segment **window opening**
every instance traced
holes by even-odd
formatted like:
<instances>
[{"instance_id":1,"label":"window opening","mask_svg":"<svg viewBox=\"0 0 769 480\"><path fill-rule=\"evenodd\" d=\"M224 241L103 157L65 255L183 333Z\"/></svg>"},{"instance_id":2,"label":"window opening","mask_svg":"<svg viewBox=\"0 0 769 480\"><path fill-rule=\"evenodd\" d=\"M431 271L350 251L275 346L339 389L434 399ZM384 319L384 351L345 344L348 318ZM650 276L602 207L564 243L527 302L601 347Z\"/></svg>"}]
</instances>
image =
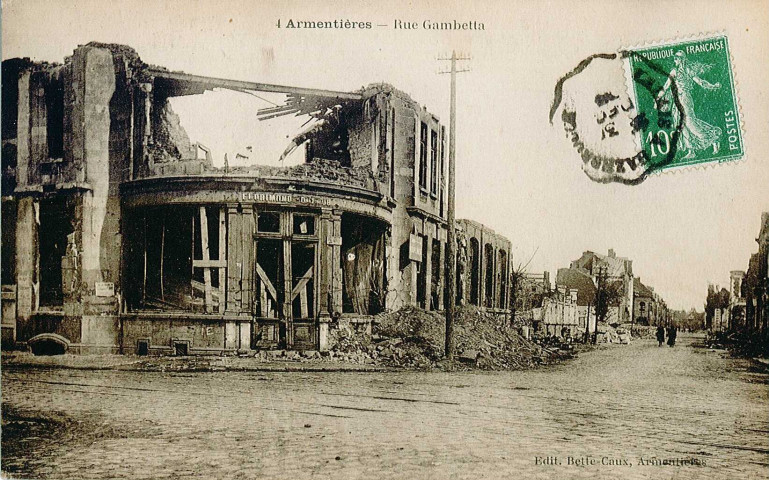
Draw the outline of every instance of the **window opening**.
<instances>
[{"instance_id":1,"label":"window opening","mask_svg":"<svg viewBox=\"0 0 769 480\"><path fill-rule=\"evenodd\" d=\"M470 243L470 260L469 264L471 265L470 286L470 303L473 305L480 306L479 300L480 276L480 248L478 240L474 238L471 238Z\"/></svg>"},{"instance_id":2,"label":"window opening","mask_svg":"<svg viewBox=\"0 0 769 480\"><path fill-rule=\"evenodd\" d=\"M430 163L430 191L433 196L437 195L438 188L438 170L437 172L438 164L437 166L438 158L438 139L437 132L431 130L431 140Z\"/></svg>"},{"instance_id":3,"label":"window opening","mask_svg":"<svg viewBox=\"0 0 769 480\"><path fill-rule=\"evenodd\" d=\"M39 238L40 306L50 307L63 305L64 299L64 289L70 291L73 287L74 276L63 275L62 261L66 254L69 241L68 236L74 232L74 204L72 200L61 197L57 197L40 201L39 220ZM74 242L74 236L70 237Z\"/></svg>"},{"instance_id":4,"label":"window opening","mask_svg":"<svg viewBox=\"0 0 769 480\"><path fill-rule=\"evenodd\" d=\"M487 244L484 246L485 280L485 306L491 308L495 305L493 303L494 293L494 250L491 244Z\"/></svg>"},{"instance_id":5,"label":"window opening","mask_svg":"<svg viewBox=\"0 0 769 480\"><path fill-rule=\"evenodd\" d=\"M427 177L428 173L427 158L428 145L427 134L427 125L423 122L421 123L420 140L419 174L419 185L422 190L427 190Z\"/></svg>"},{"instance_id":6,"label":"window opening","mask_svg":"<svg viewBox=\"0 0 769 480\"><path fill-rule=\"evenodd\" d=\"M302 215L294 214L293 219L293 233L297 235L315 235L315 217L310 215Z\"/></svg>"},{"instance_id":7,"label":"window opening","mask_svg":"<svg viewBox=\"0 0 769 480\"><path fill-rule=\"evenodd\" d=\"M278 212L258 212L258 231L263 232L278 233L280 226L280 216Z\"/></svg>"},{"instance_id":8,"label":"window opening","mask_svg":"<svg viewBox=\"0 0 769 480\"><path fill-rule=\"evenodd\" d=\"M255 311L258 316L265 318L283 318L282 304L284 296L284 289L283 276L284 264L283 241L275 239L265 239L259 238L257 242L255 289L256 293L255 297L256 305Z\"/></svg>"}]
</instances>

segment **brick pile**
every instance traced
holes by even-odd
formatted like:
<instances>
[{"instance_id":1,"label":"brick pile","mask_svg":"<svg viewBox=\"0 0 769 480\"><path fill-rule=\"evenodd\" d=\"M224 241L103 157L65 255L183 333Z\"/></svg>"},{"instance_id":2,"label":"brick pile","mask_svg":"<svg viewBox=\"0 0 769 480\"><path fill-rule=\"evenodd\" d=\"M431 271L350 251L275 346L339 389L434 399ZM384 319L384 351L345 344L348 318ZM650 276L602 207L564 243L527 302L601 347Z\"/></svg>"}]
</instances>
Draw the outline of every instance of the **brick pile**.
<instances>
[{"instance_id":1,"label":"brick pile","mask_svg":"<svg viewBox=\"0 0 769 480\"><path fill-rule=\"evenodd\" d=\"M373 333L370 338L350 333L337 343L334 351L337 356L350 354L357 355L356 360L391 367L400 367L421 369L444 368L476 368L488 370L511 370L524 369L551 362L566 355L554 350L544 348L526 339L508 327L504 326L497 316L483 312L475 307L467 306L458 309L455 329L457 364L449 365L443 360L444 354L445 318L441 313L429 312L411 306L394 312L377 315L374 319Z\"/></svg>"}]
</instances>

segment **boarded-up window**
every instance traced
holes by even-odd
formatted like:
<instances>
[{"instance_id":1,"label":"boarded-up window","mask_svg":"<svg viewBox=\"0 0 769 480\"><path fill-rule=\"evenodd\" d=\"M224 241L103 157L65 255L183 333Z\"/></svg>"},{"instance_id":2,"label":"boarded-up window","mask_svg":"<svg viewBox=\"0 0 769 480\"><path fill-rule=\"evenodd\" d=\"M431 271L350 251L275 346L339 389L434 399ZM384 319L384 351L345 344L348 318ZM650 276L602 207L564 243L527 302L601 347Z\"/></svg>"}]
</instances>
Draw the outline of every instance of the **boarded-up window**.
<instances>
[{"instance_id":1,"label":"boarded-up window","mask_svg":"<svg viewBox=\"0 0 769 480\"><path fill-rule=\"evenodd\" d=\"M226 216L221 206L160 206L131 211L125 215L126 289L126 299L131 309L185 310L201 313L223 313L225 305L226 277Z\"/></svg>"},{"instance_id":2,"label":"boarded-up window","mask_svg":"<svg viewBox=\"0 0 769 480\"><path fill-rule=\"evenodd\" d=\"M384 245L385 225L381 222L354 214L344 214L342 218L342 235L343 239L341 260L343 273L343 313L371 314L379 313L383 308L386 294Z\"/></svg>"}]
</instances>

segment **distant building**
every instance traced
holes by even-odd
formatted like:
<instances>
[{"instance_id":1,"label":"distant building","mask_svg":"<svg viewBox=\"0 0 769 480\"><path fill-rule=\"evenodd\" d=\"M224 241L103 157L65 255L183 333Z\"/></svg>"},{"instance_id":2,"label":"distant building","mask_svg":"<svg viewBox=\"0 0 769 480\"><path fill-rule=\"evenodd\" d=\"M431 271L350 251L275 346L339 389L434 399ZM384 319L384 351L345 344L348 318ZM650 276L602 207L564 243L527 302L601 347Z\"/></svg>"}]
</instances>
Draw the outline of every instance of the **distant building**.
<instances>
[{"instance_id":1,"label":"distant building","mask_svg":"<svg viewBox=\"0 0 769 480\"><path fill-rule=\"evenodd\" d=\"M657 325L660 307L658 295L653 290L653 288L649 287L642 283L639 277L634 277L634 306L633 310L635 315L634 319L634 323L641 325Z\"/></svg>"},{"instance_id":2,"label":"distant building","mask_svg":"<svg viewBox=\"0 0 769 480\"><path fill-rule=\"evenodd\" d=\"M549 294L552 290L552 286L550 280L550 276L549 272L545 271L541 274L535 273L524 273L521 283L530 294L537 295L542 295Z\"/></svg>"},{"instance_id":3,"label":"distant building","mask_svg":"<svg viewBox=\"0 0 769 480\"><path fill-rule=\"evenodd\" d=\"M761 225L756 241L758 245L758 252L751 255L747 271L743 281L741 292L744 298L745 306L745 329L761 336L765 346L769 344L769 212L762 212Z\"/></svg>"},{"instance_id":4,"label":"distant building","mask_svg":"<svg viewBox=\"0 0 769 480\"><path fill-rule=\"evenodd\" d=\"M576 291L577 321L577 327L579 331L584 333L588 328L588 322L590 333L594 332L596 327L596 318L593 304L596 291L596 287L591 276L582 270L566 268L562 268L558 270L556 278L556 287L566 289L570 291Z\"/></svg>"},{"instance_id":5,"label":"distant building","mask_svg":"<svg viewBox=\"0 0 769 480\"><path fill-rule=\"evenodd\" d=\"M507 311L509 306L510 292L511 259L510 254L512 246L510 241L490 228L472 220L458 218L457 222L459 250L458 255L457 300L458 304L469 304L500 312Z\"/></svg>"},{"instance_id":6,"label":"distant building","mask_svg":"<svg viewBox=\"0 0 769 480\"><path fill-rule=\"evenodd\" d=\"M711 283L708 288L708 296L706 302L706 326L712 332L724 332L730 330L731 326L730 315L730 301L731 294L728 290L717 285L713 286Z\"/></svg>"},{"instance_id":7,"label":"distant building","mask_svg":"<svg viewBox=\"0 0 769 480\"><path fill-rule=\"evenodd\" d=\"M578 292L576 289L568 289L560 286L548 296L543 299L542 306L533 310L535 332L536 330L547 334L559 336L577 336L582 334L585 330L579 328L579 314L577 302Z\"/></svg>"},{"instance_id":8,"label":"distant building","mask_svg":"<svg viewBox=\"0 0 769 480\"><path fill-rule=\"evenodd\" d=\"M731 329L743 329L745 325L745 299L743 295L743 283L746 275L746 271L736 270L730 271L730 291L729 314L731 321Z\"/></svg>"},{"instance_id":9,"label":"distant building","mask_svg":"<svg viewBox=\"0 0 769 480\"><path fill-rule=\"evenodd\" d=\"M595 282L599 275L606 275L609 281L619 282L622 295L618 306L611 309L614 313L609 312L613 322L607 317L607 323L627 323L633 318L634 300L634 289L632 261L624 257L617 257L614 249L609 249L608 254L604 255L589 251L585 251L580 258L571 262L570 268L582 271L588 274Z\"/></svg>"},{"instance_id":10,"label":"distant building","mask_svg":"<svg viewBox=\"0 0 769 480\"><path fill-rule=\"evenodd\" d=\"M716 308L715 310L711 328L711 331L717 332L721 332L728 331L730 323L729 316L729 310L726 308Z\"/></svg>"},{"instance_id":11,"label":"distant building","mask_svg":"<svg viewBox=\"0 0 769 480\"><path fill-rule=\"evenodd\" d=\"M511 279L511 302L511 306L515 315L515 323L533 326L534 322L534 309L541 307L544 299L552 293L552 288L549 272L546 271L542 273L517 272L512 272Z\"/></svg>"}]
</instances>

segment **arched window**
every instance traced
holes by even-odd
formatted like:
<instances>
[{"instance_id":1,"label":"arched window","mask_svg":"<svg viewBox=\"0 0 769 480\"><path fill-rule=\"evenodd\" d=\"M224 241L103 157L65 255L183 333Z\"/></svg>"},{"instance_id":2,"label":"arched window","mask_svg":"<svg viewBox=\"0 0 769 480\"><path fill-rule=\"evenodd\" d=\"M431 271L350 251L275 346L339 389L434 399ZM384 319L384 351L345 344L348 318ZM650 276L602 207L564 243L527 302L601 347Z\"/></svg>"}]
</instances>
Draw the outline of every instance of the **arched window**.
<instances>
[{"instance_id":1,"label":"arched window","mask_svg":"<svg viewBox=\"0 0 769 480\"><path fill-rule=\"evenodd\" d=\"M495 254L493 246L487 242L484 247L484 270L485 274L484 289L485 298L484 305L489 308L494 308L494 286L495 264Z\"/></svg>"},{"instance_id":2,"label":"arched window","mask_svg":"<svg viewBox=\"0 0 769 480\"><path fill-rule=\"evenodd\" d=\"M470 295L469 302L473 305L479 306L480 272L480 246L478 240L475 238L470 238L470 259L469 263L471 267L470 280Z\"/></svg>"}]
</instances>

